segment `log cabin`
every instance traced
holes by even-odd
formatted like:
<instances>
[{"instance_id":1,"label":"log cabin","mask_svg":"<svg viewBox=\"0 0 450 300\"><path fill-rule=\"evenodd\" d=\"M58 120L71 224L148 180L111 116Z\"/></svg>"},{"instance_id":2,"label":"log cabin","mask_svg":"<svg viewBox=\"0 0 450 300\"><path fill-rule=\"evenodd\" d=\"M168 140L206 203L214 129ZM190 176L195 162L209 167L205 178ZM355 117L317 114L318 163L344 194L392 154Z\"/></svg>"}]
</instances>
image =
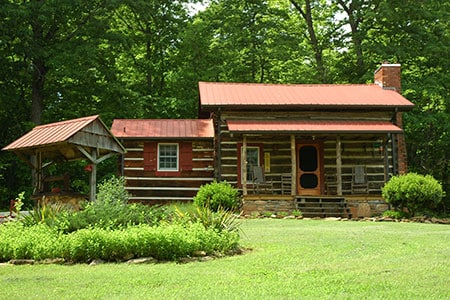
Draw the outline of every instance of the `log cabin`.
<instances>
[{"instance_id":1,"label":"log cabin","mask_svg":"<svg viewBox=\"0 0 450 300\"><path fill-rule=\"evenodd\" d=\"M141 120L114 120L112 131L128 149L123 159L122 170L135 200L190 200L200 185L215 179L232 183L242 191L244 212L283 211L300 210L306 216L326 217L331 216L358 217L370 215L388 209L381 196L381 189L391 176L407 172L406 150L402 127L402 113L413 108L413 104L401 95L400 65L384 63L374 72L374 84L274 84L207 82L199 82L199 120L190 122L208 122L208 135L198 132L190 136L183 132L172 136L162 129L156 134L145 133L146 125L139 125L140 129L133 134L128 126ZM186 168L173 166L173 170L160 171L161 152L160 145L177 145L178 159L194 166ZM193 151L190 156L181 157L179 150L184 148L183 143L188 143ZM164 120L164 126L180 129L180 125L174 120ZM159 122L149 120L141 122Z\"/></svg>"},{"instance_id":2,"label":"log cabin","mask_svg":"<svg viewBox=\"0 0 450 300\"><path fill-rule=\"evenodd\" d=\"M122 155L120 171L126 180L126 188L131 195L129 199L133 202L140 202L148 204L157 204L175 201L187 201L192 200L201 185L214 181L214 134L213 123L211 119L117 119L113 121L111 131L119 139L126 149L126 154Z\"/></svg>"}]
</instances>

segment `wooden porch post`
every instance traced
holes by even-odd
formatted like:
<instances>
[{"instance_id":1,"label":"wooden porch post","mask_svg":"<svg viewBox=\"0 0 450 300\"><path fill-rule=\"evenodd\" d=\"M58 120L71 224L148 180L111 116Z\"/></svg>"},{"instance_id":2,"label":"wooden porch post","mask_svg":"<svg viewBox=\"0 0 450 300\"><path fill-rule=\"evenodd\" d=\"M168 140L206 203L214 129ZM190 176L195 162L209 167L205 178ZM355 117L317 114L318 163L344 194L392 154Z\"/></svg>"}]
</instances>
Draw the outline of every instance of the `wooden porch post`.
<instances>
[{"instance_id":1,"label":"wooden porch post","mask_svg":"<svg viewBox=\"0 0 450 300\"><path fill-rule=\"evenodd\" d=\"M243 195L247 195L247 137L244 133L243 138L242 152L241 159L241 164L240 169L241 167L242 181L242 185Z\"/></svg>"},{"instance_id":2,"label":"wooden porch post","mask_svg":"<svg viewBox=\"0 0 450 300\"><path fill-rule=\"evenodd\" d=\"M42 158L42 154L40 151L36 151L34 155L31 156L30 161L32 169L32 185L34 189L33 193L38 193L42 191L43 189Z\"/></svg>"},{"instance_id":3,"label":"wooden porch post","mask_svg":"<svg viewBox=\"0 0 450 300\"><path fill-rule=\"evenodd\" d=\"M96 199L96 178L97 158L97 149L95 148L93 148L91 152L92 172L91 170L90 179L90 193L89 200L91 201L95 201Z\"/></svg>"},{"instance_id":4,"label":"wooden porch post","mask_svg":"<svg viewBox=\"0 0 450 300\"><path fill-rule=\"evenodd\" d=\"M291 147L291 195L295 196L296 194L296 173L296 147L295 143L296 143L295 135L291 135L290 137Z\"/></svg>"},{"instance_id":5,"label":"wooden porch post","mask_svg":"<svg viewBox=\"0 0 450 300\"><path fill-rule=\"evenodd\" d=\"M339 136L337 136L336 141L336 177L337 183L336 181L337 187L337 195L341 196L342 194L342 166L341 147L341 137Z\"/></svg>"}]
</instances>

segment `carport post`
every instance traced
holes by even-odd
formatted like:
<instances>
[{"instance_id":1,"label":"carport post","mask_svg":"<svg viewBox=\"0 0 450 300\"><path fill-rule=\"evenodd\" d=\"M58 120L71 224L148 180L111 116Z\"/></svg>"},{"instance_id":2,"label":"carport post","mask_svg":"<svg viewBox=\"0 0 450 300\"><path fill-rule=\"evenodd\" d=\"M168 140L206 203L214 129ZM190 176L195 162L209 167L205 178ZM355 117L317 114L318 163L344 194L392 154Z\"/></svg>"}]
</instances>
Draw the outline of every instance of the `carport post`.
<instances>
[{"instance_id":1,"label":"carport post","mask_svg":"<svg viewBox=\"0 0 450 300\"><path fill-rule=\"evenodd\" d=\"M90 157L92 164L92 170L90 176L90 193L89 200L91 201L95 201L96 199L96 177L97 157L97 149L93 148L91 152L91 157Z\"/></svg>"}]
</instances>

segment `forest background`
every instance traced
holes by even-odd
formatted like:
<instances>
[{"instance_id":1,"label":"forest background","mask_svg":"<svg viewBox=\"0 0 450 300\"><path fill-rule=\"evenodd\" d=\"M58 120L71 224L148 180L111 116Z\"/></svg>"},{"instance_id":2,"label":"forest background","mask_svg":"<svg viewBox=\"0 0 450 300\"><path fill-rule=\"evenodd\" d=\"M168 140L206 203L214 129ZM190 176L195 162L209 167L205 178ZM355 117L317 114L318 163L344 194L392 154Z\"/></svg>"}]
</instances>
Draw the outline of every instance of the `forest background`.
<instances>
[{"instance_id":1,"label":"forest background","mask_svg":"<svg viewBox=\"0 0 450 300\"><path fill-rule=\"evenodd\" d=\"M450 196L450 1L434 0L215 0L211 1L123 0L0 0L0 146L4 147L37 125L96 114L109 126L114 118L196 118L198 111L198 81L220 81L278 83L372 83L374 70L384 61L402 64L402 94L417 106L403 118L408 152L409 170L424 174L431 174L441 182ZM0 207L5 205L21 191L31 192L31 170L13 154L3 151L0 155ZM83 161L70 165L61 166L67 170L49 168L48 173L67 171L71 176L73 189L87 190L88 176L84 171ZM100 177L116 172L116 162L112 159L98 167Z\"/></svg>"}]
</instances>

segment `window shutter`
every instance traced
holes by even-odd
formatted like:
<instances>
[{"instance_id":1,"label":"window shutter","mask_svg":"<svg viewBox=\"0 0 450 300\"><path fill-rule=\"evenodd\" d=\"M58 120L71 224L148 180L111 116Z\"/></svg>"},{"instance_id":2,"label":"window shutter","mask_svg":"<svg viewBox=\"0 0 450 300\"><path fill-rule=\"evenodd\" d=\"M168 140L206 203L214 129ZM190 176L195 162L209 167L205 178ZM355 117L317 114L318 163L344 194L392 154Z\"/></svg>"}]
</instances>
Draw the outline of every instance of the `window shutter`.
<instances>
[{"instance_id":1,"label":"window shutter","mask_svg":"<svg viewBox=\"0 0 450 300\"><path fill-rule=\"evenodd\" d=\"M144 162L144 171L155 171L157 168L157 143L155 142L145 142L144 145L144 150L143 154Z\"/></svg>"},{"instance_id":2,"label":"window shutter","mask_svg":"<svg viewBox=\"0 0 450 300\"><path fill-rule=\"evenodd\" d=\"M180 160L179 158L180 164L180 171L188 171L192 170L193 166L193 162L192 161L193 159L192 142L183 142L181 143L180 144Z\"/></svg>"}]
</instances>

